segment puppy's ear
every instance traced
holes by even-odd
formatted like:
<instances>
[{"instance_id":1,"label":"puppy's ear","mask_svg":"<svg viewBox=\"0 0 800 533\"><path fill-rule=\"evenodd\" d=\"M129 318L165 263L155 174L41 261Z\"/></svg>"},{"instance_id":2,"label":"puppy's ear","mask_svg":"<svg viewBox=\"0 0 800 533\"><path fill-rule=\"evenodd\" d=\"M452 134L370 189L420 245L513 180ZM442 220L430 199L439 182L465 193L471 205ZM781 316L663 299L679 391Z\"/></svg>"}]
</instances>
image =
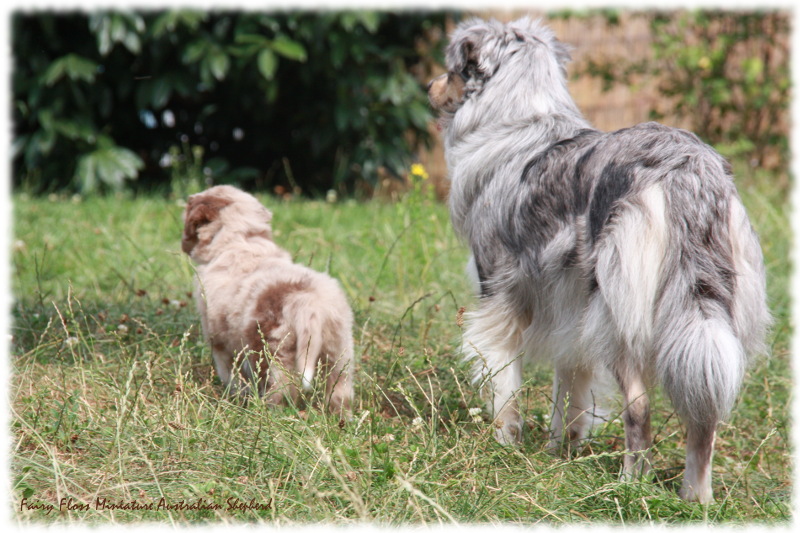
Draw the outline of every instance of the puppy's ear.
<instances>
[{"instance_id":1,"label":"puppy's ear","mask_svg":"<svg viewBox=\"0 0 800 533\"><path fill-rule=\"evenodd\" d=\"M271 221L273 217L272 212L267 208L262 206L260 213L261 220L263 224L260 232L257 232L262 236L266 238L271 241L273 240Z\"/></svg>"},{"instance_id":2,"label":"puppy's ear","mask_svg":"<svg viewBox=\"0 0 800 533\"><path fill-rule=\"evenodd\" d=\"M218 219L220 211L232 202L229 200L212 196L202 196L194 195L189 197L184 214L184 230L182 236L181 243L182 251L189 255L199 242L199 232L202 227Z\"/></svg>"}]
</instances>

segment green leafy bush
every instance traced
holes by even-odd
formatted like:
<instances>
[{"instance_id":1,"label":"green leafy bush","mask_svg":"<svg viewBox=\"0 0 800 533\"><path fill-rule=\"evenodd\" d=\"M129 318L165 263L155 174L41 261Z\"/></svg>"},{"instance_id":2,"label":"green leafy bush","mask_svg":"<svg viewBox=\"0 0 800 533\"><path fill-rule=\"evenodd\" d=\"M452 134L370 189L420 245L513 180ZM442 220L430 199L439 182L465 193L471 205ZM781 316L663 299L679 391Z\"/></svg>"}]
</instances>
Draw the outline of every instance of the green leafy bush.
<instances>
[{"instance_id":1,"label":"green leafy bush","mask_svg":"<svg viewBox=\"0 0 800 533\"><path fill-rule=\"evenodd\" d=\"M298 185L307 191L352 190L358 182L376 183L380 174L404 175L419 144L430 142L427 126L431 116L420 82L410 72L440 56L445 15L367 11L259 13L176 10L159 12L17 13L13 16L14 184L38 192L67 188L85 192L175 186L174 165L182 165L183 146L202 147L204 179L267 188L280 184Z\"/></svg>"},{"instance_id":2,"label":"green leafy bush","mask_svg":"<svg viewBox=\"0 0 800 533\"><path fill-rule=\"evenodd\" d=\"M689 121L693 130L705 140L726 150L728 156L742 155L751 159L752 163L770 168L785 168L788 160L789 52L789 13L778 11L694 11L641 13L649 22L653 37L650 54L644 60L630 61L623 57L590 58L582 72L602 78L607 89L618 83L633 85L643 78L656 79L659 92L664 98L662 108L651 111L655 120L669 113ZM600 12L611 25L619 22L618 14L613 11Z\"/></svg>"},{"instance_id":3,"label":"green leafy bush","mask_svg":"<svg viewBox=\"0 0 800 533\"><path fill-rule=\"evenodd\" d=\"M677 19L661 16L653 17L655 63L660 66L662 76L659 87L662 93L675 101L675 112L684 117L691 117L696 132L711 142L730 145L761 163L777 148L783 153L779 160L784 162L788 147L786 131L789 122L784 118L788 110L790 84L788 55L789 13L771 12L735 12L695 11L686 13Z\"/></svg>"}]
</instances>

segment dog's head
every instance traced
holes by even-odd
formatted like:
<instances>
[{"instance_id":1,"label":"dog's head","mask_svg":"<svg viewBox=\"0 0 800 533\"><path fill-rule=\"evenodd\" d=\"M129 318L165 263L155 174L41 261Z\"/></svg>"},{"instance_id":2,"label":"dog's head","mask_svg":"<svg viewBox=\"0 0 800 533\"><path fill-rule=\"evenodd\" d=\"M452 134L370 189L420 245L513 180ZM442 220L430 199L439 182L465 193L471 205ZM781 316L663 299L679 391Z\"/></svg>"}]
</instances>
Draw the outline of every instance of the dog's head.
<instances>
[{"instance_id":1,"label":"dog's head","mask_svg":"<svg viewBox=\"0 0 800 533\"><path fill-rule=\"evenodd\" d=\"M569 55L567 47L557 40L552 31L538 21L526 17L504 25L496 20L486 21L474 19L463 22L454 31L446 51L446 62L447 72L431 81L428 87L428 94L431 105L442 114L443 118L451 117L467 103L486 93L491 86L496 88L493 98L500 100L513 96L512 92L524 93L534 91L542 84L564 83ZM498 102L499 106L509 106L513 102Z\"/></svg>"},{"instance_id":2,"label":"dog's head","mask_svg":"<svg viewBox=\"0 0 800 533\"><path fill-rule=\"evenodd\" d=\"M190 196L183 214L184 226L181 242L182 250L196 261L207 261L213 252L215 237L224 234L231 238L238 236L243 238L259 236L272 240L271 220L272 214L255 197L232 186L220 185Z\"/></svg>"}]
</instances>

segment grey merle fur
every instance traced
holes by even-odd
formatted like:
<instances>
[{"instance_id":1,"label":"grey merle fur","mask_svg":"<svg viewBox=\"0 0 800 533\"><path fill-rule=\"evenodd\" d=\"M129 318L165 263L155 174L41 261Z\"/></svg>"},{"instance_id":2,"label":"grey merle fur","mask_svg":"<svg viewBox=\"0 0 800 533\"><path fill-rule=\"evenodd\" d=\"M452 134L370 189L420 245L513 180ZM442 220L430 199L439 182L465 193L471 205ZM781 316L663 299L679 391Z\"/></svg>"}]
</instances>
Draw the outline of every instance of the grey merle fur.
<instances>
[{"instance_id":1,"label":"grey merle fur","mask_svg":"<svg viewBox=\"0 0 800 533\"><path fill-rule=\"evenodd\" d=\"M450 210L454 227L470 247L479 297L477 309L468 315L463 351L474 362L476 381L484 385L499 441L518 442L523 426L515 396L521 384L521 358L548 359L556 366L553 395L552 444L579 446L593 420L601 377L609 374L622 391L627 450L622 473L630 477L649 470L651 440L647 388L660 383L687 428L687 464L681 495L688 500L711 501L710 463L716 426L732 409L746 368L753 355L763 352L769 318L765 295L765 276L760 246L736 191L729 163L692 133L650 122L606 134L591 127L572 101L566 86L567 48L540 22L525 18L505 25L495 21L469 20L457 26L445 55L449 74L432 81L428 89L432 105L439 110L451 183Z\"/></svg>"}]
</instances>

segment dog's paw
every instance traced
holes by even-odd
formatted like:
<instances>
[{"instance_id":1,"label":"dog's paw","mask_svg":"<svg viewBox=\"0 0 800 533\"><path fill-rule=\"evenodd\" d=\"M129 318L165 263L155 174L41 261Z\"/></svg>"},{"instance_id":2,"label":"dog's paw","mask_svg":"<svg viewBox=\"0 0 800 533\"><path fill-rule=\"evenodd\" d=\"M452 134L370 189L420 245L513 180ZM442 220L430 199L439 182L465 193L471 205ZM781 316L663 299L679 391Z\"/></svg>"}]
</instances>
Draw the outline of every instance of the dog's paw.
<instances>
[{"instance_id":1,"label":"dog's paw","mask_svg":"<svg viewBox=\"0 0 800 533\"><path fill-rule=\"evenodd\" d=\"M507 421L498 418L493 423L495 430L495 437L498 442L505 445L519 445L522 441L522 427L523 425L521 420Z\"/></svg>"},{"instance_id":2,"label":"dog's paw","mask_svg":"<svg viewBox=\"0 0 800 533\"><path fill-rule=\"evenodd\" d=\"M569 441L565 441L562 436L558 435L558 436L551 435L547 442L546 448L548 452L556 456L565 455L569 455L570 444Z\"/></svg>"},{"instance_id":3,"label":"dog's paw","mask_svg":"<svg viewBox=\"0 0 800 533\"><path fill-rule=\"evenodd\" d=\"M547 451L556 456L569 457L581 454L585 446L585 439L574 439L574 440L560 436L551 436L548 441L546 447Z\"/></svg>"},{"instance_id":4,"label":"dog's paw","mask_svg":"<svg viewBox=\"0 0 800 533\"><path fill-rule=\"evenodd\" d=\"M623 462L623 467L621 473L621 478L626 481L631 481L645 479L652 473L652 458L649 450L634 452L629 450L624 457Z\"/></svg>"},{"instance_id":5,"label":"dog's paw","mask_svg":"<svg viewBox=\"0 0 800 533\"><path fill-rule=\"evenodd\" d=\"M701 486L699 487L695 487L684 482L682 487L679 492L679 496L684 500L690 502L697 502L703 504L709 504L714 502L713 492L710 486L706 487Z\"/></svg>"}]
</instances>

